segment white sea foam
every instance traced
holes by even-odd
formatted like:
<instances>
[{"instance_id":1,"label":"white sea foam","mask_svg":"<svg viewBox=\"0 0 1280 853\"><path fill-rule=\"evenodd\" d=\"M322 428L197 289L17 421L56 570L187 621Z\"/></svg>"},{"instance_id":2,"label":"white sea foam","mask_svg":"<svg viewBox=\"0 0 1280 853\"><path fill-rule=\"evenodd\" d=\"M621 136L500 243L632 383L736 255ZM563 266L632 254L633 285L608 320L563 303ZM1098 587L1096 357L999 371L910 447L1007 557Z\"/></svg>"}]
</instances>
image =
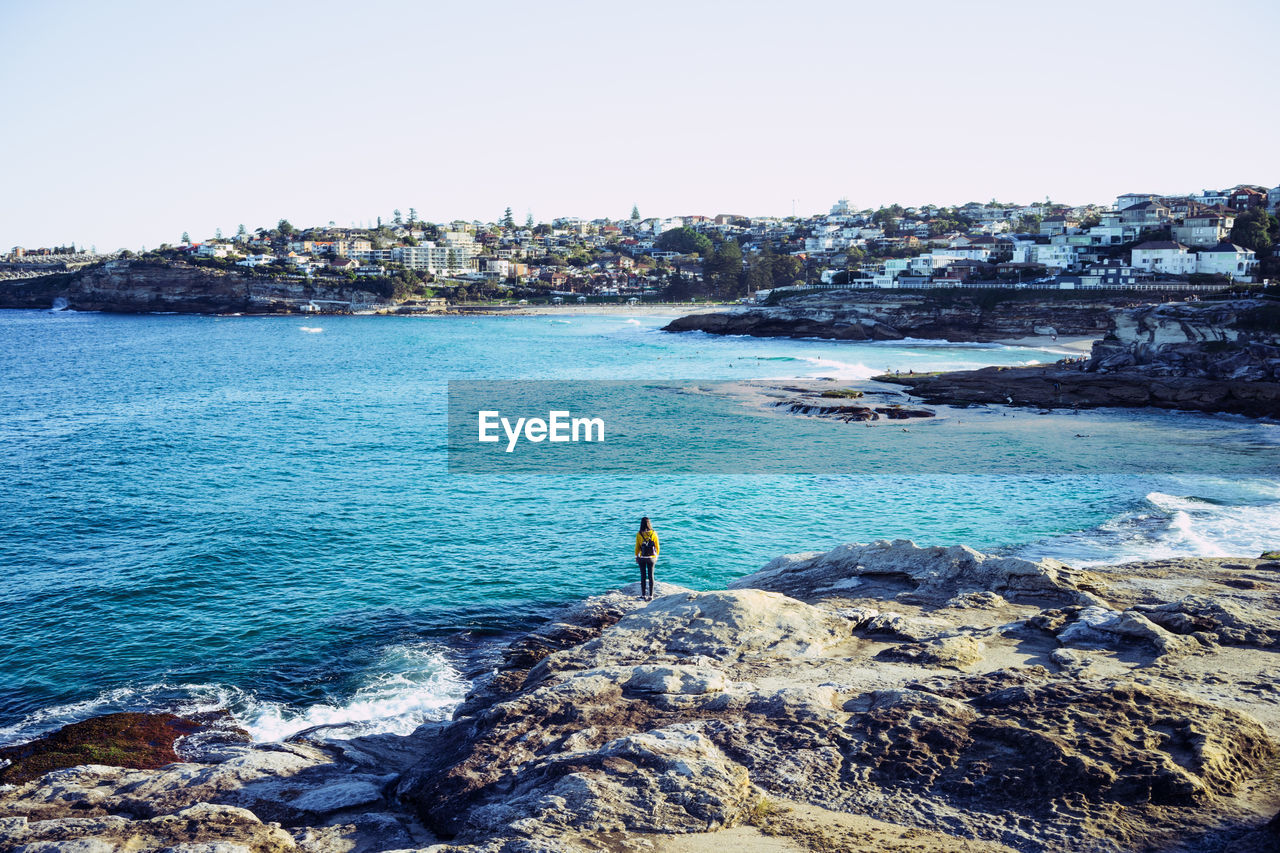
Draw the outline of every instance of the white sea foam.
<instances>
[{"instance_id":1,"label":"white sea foam","mask_svg":"<svg viewBox=\"0 0 1280 853\"><path fill-rule=\"evenodd\" d=\"M317 327L301 326L299 329L305 333L319 333L323 332L323 327Z\"/></svg>"},{"instance_id":2,"label":"white sea foam","mask_svg":"<svg viewBox=\"0 0 1280 853\"><path fill-rule=\"evenodd\" d=\"M625 325L634 325L639 326L643 324L640 321L634 318L629 318L625 320Z\"/></svg>"},{"instance_id":3,"label":"white sea foam","mask_svg":"<svg viewBox=\"0 0 1280 853\"><path fill-rule=\"evenodd\" d=\"M360 684L348 697L306 706L295 706L262 699L238 687L216 684L162 683L109 689L91 699L41 709L12 725L0 727L0 745L26 741L73 722L119 711L167 712L188 715L224 709L258 742L279 741L310 728L324 727L327 738L347 738L380 733L408 734L425 722L447 718L464 697L469 685L435 644L421 643L388 647L360 680Z\"/></svg>"},{"instance_id":4,"label":"white sea foam","mask_svg":"<svg viewBox=\"0 0 1280 853\"><path fill-rule=\"evenodd\" d=\"M1078 566L1122 563L1131 561L1196 556L1210 557L1255 556L1265 550L1273 549L1280 535L1280 495L1262 496L1253 503L1222 503L1207 498L1150 492L1139 507L1090 529L1067 534L1016 549L1016 553L1033 558L1047 556Z\"/></svg>"},{"instance_id":5,"label":"white sea foam","mask_svg":"<svg viewBox=\"0 0 1280 853\"><path fill-rule=\"evenodd\" d=\"M409 734L424 722L445 719L464 698L468 684L433 644L395 646L388 649L360 687L346 700L300 708L273 702L253 702L234 715L257 741L277 741L313 727L325 727L327 737L347 738L376 733Z\"/></svg>"},{"instance_id":6,"label":"white sea foam","mask_svg":"<svg viewBox=\"0 0 1280 853\"><path fill-rule=\"evenodd\" d=\"M808 374L813 377L828 376L838 379L855 380L869 379L880 372L860 363L851 363L819 357L801 357L801 360L821 369Z\"/></svg>"},{"instance_id":7,"label":"white sea foam","mask_svg":"<svg viewBox=\"0 0 1280 853\"><path fill-rule=\"evenodd\" d=\"M896 340L886 340L863 342L874 346L891 347L899 346L904 347L953 348L999 349L1005 348L1002 344L987 342L955 342L942 339L922 339L910 337L906 337Z\"/></svg>"},{"instance_id":8,"label":"white sea foam","mask_svg":"<svg viewBox=\"0 0 1280 853\"><path fill-rule=\"evenodd\" d=\"M249 696L238 688L221 685L178 683L156 683L147 685L122 687L107 690L90 699L42 708L14 724L0 727L0 744L23 742L47 733L68 724L104 714L126 711L147 712L169 712L185 716L244 705Z\"/></svg>"}]
</instances>

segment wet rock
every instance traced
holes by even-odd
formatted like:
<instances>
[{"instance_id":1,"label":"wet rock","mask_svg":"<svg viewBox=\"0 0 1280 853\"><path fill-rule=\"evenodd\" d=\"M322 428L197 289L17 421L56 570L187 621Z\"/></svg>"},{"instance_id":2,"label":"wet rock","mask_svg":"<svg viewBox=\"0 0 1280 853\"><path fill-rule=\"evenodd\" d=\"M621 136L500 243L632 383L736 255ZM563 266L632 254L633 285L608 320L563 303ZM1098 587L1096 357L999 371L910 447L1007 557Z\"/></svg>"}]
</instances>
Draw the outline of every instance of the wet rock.
<instances>
[{"instance_id":1,"label":"wet rock","mask_svg":"<svg viewBox=\"0 0 1280 853\"><path fill-rule=\"evenodd\" d=\"M225 715L207 715L203 718L181 717L172 714L118 713L100 716L68 725L52 733L23 744L0 749L0 783L17 783L30 781L52 770L87 764L96 764L132 768L156 768L182 760L175 750L175 741L210 730L214 725L228 728ZM219 736L246 737L239 729L228 733L219 731Z\"/></svg>"}]
</instances>

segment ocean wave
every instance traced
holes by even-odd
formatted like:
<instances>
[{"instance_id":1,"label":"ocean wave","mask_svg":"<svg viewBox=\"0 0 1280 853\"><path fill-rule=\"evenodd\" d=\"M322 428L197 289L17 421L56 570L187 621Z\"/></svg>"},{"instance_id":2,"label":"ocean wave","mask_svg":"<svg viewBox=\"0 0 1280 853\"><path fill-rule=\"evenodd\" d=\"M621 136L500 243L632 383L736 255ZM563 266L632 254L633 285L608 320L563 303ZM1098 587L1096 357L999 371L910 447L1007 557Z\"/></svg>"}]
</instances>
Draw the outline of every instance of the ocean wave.
<instances>
[{"instance_id":1,"label":"ocean wave","mask_svg":"<svg viewBox=\"0 0 1280 853\"><path fill-rule=\"evenodd\" d=\"M1183 496L1151 491L1136 507L1093 528L1066 534L1014 549L1014 553L1030 558L1051 557L1076 566L1098 565L1181 557L1210 557L1253 556L1274 547L1280 536L1280 495L1263 496L1251 503L1232 502L1205 496Z\"/></svg>"},{"instance_id":2,"label":"ocean wave","mask_svg":"<svg viewBox=\"0 0 1280 853\"><path fill-rule=\"evenodd\" d=\"M818 357L802 357L798 360L814 365L822 370L809 374L810 377L827 376L838 379L853 380L869 379L880 372L860 363L850 363L837 360Z\"/></svg>"},{"instance_id":3,"label":"ocean wave","mask_svg":"<svg viewBox=\"0 0 1280 853\"><path fill-rule=\"evenodd\" d=\"M106 714L127 711L177 714L181 716L224 710L258 742L282 741L304 730L322 728L327 738L345 739L372 734L408 734L425 722L446 719L464 698L469 685L436 644L422 643L388 647L362 677L359 686L346 697L304 706L263 699L253 693L231 685L187 683L158 683L109 689L90 699L44 708L9 726L0 726L0 745L28 741L71 723Z\"/></svg>"},{"instance_id":4,"label":"ocean wave","mask_svg":"<svg viewBox=\"0 0 1280 853\"><path fill-rule=\"evenodd\" d=\"M406 735L425 722L446 719L463 699L469 685L434 644L394 646L386 651L365 682L346 700L300 708L276 702L254 702L233 714L256 741L279 741L305 730L322 727L327 737L344 738L386 733Z\"/></svg>"},{"instance_id":5,"label":"ocean wave","mask_svg":"<svg viewBox=\"0 0 1280 853\"><path fill-rule=\"evenodd\" d=\"M990 342L955 342L942 339L922 339L910 337L906 337L896 340L884 340L861 342L875 346L891 347L895 346L912 347L947 348L1000 349L1006 348L1001 344Z\"/></svg>"},{"instance_id":6,"label":"ocean wave","mask_svg":"<svg viewBox=\"0 0 1280 853\"><path fill-rule=\"evenodd\" d=\"M299 329L305 333L319 333L323 332L323 327L317 327L301 326Z\"/></svg>"}]
</instances>

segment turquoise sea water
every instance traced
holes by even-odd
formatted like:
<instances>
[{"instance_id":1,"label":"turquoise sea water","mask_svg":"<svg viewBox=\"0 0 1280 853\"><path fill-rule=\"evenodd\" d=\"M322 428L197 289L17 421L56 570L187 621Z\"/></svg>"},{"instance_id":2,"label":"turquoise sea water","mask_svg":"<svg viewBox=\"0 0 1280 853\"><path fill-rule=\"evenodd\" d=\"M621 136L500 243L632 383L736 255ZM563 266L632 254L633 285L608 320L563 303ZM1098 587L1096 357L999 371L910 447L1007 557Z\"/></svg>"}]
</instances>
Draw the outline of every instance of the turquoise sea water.
<instances>
[{"instance_id":1,"label":"turquoise sea water","mask_svg":"<svg viewBox=\"0 0 1280 853\"><path fill-rule=\"evenodd\" d=\"M680 442L630 471L450 477L445 459L445 390L447 379L727 379L830 376L855 382L887 368L925 370L1050 361L1061 354L1005 347L861 344L664 334L655 317L229 318L0 311L0 742L20 740L73 719L120 708L229 709L259 738L279 738L313 725L341 725L346 732L401 731L448 713L466 688L465 674L497 639L541 620L555 605L634 581L631 542L639 516L652 516L664 542L658 579L700 588L716 587L782 553L884 537L991 548L1082 563L1184 553L1251 553L1280 543L1279 426L1235 418L1138 411L1042 415L989 408L954 413L910 432L864 433L896 441L894 464L822 475L676 474ZM794 418L798 448L820 452L862 426ZM1078 464L1032 465L1028 476L996 475L964 460L988 458L993 447L1014 460L1055 453ZM915 452L960 460L945 470L909 465ZM654 418L670 417L673 437L698 427L658 408Z\"/></svg>"}]
</instances>

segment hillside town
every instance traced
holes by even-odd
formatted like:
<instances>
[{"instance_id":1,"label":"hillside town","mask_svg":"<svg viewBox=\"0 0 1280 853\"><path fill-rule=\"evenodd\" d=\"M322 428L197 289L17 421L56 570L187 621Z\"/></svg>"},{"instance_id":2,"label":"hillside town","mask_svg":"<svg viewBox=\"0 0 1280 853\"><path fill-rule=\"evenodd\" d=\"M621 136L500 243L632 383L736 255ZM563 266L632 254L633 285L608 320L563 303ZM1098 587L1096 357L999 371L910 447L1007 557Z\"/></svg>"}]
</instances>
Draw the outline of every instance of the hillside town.
<instances>
[{"instance_id":1,"label":"hillside town","mask_svg":"<svg viewBox=\"0 0 1280 853\"><path fill-rule=\"evenodd\" d=\"M1186 195L1126 192L1109 205L969 203L961 206L882 207L860 210L842 198L825 215L780 218L725 214L643 218L635 207L625 220L558 217L549 223L515 222L509 207L497 222L425 223L414 208L371 226L296 228L285 219L275 226L194 241L188 236L139 255L280 278L317 279L341 277L397 299L446 294L456 299L527 297L555 299L660 298L767 299L774 293L808 289L863 289L993 287L1077 290L1210 290L1280 280L1280 260L1273 251L1280 234L1280 187L1244 185ZM0 278L11 280L76 269L106 258L135 256L127 250L105 256L71 246L35 249L16 247L0 260Z\"/></svg>"}]
</instances>

